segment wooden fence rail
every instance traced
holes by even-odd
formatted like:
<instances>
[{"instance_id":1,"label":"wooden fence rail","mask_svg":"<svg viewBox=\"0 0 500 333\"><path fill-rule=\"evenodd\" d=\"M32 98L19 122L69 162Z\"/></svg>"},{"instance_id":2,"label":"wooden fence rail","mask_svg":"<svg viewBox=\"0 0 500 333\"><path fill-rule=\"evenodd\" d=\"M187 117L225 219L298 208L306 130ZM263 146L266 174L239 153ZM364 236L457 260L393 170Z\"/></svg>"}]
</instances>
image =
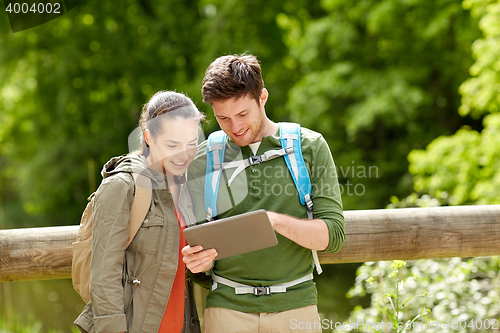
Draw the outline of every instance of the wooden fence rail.
<instances>
[{"instance_id":1,"label":"wooden fence rail","mask_svg":"<svg viewBox=\"0 0 500 333\"><path fill-rule=\"evenodd\" d=\"M325 264L338 263L346 263L400 259L407 260L429 258L470 257L500 255L500 204L489 206L466 206L380 210L345 211L346 231L346 240L341 252L334 254L320 253L320 261ZM76 237L78 226L53 227L0 230L0 282L8 281L71 278L71 244Z\"/></svg>"}]
</instances>

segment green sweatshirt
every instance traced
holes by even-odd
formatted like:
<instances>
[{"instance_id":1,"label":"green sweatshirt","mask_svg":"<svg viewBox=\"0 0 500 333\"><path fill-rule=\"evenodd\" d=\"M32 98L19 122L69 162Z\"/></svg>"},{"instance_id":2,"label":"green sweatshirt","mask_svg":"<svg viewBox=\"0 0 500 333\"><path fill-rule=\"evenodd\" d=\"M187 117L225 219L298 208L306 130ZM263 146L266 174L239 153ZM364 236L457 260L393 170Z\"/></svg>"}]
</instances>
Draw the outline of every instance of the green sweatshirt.
<instances>
[{"instance_id":1,"label":"green sweatshirt","mask_svg":"<svg viewBox=\"0 0 500 333\"><path fill-rule=\"evenodd\" d=\"M228 189L227 183L235 169L224 171L221 177L217 206L218 218L223 218L260 209L281 213L300 218L307 219L307 210L301 203L292 178L283 157L278 158L249 167L238 175ZM312 252L277 233L278 245L260 250L216 261L213 272L218 275L236 282L253 286L268 286L295 280L314 271ZM326 252L336 252L340 250L345 238L343 212L335 165L327 143L320 134L302 127L301 132L302 153L312 182L313 219L321 219L327 224L330 240ZM270 295L256 296L252 294L236 295L234 289L221 284L207 295L207 307L221 307L244 312L273 312L290 310L317 303L317 292L313 280L288 288L286 293L275 293ZM206 141L200 147L188 173L189 180L188 184L198 221L206 220L203 192L206 168ZM225 162L249 157L253 154L250 147L238 147L229 138L226 148ZM282 149L278 134L263 138L256 155L260 155L271 149Z\"/></svg>"}]
</instances>

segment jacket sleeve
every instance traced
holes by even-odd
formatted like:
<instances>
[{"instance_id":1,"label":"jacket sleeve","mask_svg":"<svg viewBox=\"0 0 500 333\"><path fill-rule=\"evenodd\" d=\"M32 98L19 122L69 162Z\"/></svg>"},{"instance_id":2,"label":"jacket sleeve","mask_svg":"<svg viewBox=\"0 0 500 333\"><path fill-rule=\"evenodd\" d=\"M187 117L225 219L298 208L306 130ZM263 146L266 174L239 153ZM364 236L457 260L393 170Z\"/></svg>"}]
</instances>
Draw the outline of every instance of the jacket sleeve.
<instances>
[{"instance_id":1,"label":"jacket sleeve","mask_svg":"<svg viewBox=\"0 0 500 333\"><path fill-rule=\"evenodd\" d=\"M312 169L311 174L313 209L313 214L315 219L321 219L326 223L329 233L329 246L322 252L329 252L334 253L340 251L345 240L345 226L341 196L336 167L331 153L327 143L320 135L313 146L313 150Z\"/></svg>"},{"instance_id":2,"label":"jacket sleeve","mask_svg":"<svg viewBox=\"0 0 500 333\"><path fill-rule=\"evenodd\" d=\"M94 323L96 332L118 332L127 331L126 317L124 311L122 276L123 267L129 229L130 208L133 201L134 191L133 178L128 174L120 173L105 179L96 193L94 209L91 272L90 295L93 306Z\"/></svg>"}]
</instances>

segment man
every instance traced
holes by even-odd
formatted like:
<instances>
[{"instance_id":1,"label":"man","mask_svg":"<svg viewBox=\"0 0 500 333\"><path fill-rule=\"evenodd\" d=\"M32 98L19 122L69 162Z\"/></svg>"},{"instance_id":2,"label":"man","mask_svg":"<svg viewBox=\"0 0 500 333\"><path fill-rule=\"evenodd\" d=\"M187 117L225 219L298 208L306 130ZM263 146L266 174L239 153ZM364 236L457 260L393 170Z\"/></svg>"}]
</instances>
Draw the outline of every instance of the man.
<instances>
[{"instance_id":1,"label":"man","mask_svg":"<svg viewBox=\"0 0 500 333\"><path fill-rule=\"evenodd\" d=\"M227 203L218 198L217 205L229 207L218 211L218 219L260 209L266 210L279 241L278 245L257 251L220 260L213 262L217 254L214 249L203 250L199 247L185 247L182 252L188 269L193 273L211 272L214 282L208 295L204 319L204 329L206 333L244 332L321 332L320 321L317 309L317 292L311 275L314 269L312 250L331 252L339 251L345 239L343 214L336 171L332 156L326 142L321 135L303 127L300 132L303 158L312 184L313 217L309 220L306 208L301 203L293 180L283 157L276 158L262 163L249 166L234 179L247 177L244 190L249 192L238 202ZM227 135L227 147L238 145L243 159L281 148L279 126L266 116L265 105L268 98L257 59L251 55L231 55L217 58L208 68L203 82L202 93L204 102L210 103L220 127ZM193 198L195 214L200 221L207 217L203 197L207 142L200 146L196 159L192 165L190 192ZM247 286L262 287L288 283L286 292L236 294L233 283ZM240 187L227 186L227 180L233 171L224 170L220 182L220 188L227 188L235 197Z\"/></svg>"}]
</instances>

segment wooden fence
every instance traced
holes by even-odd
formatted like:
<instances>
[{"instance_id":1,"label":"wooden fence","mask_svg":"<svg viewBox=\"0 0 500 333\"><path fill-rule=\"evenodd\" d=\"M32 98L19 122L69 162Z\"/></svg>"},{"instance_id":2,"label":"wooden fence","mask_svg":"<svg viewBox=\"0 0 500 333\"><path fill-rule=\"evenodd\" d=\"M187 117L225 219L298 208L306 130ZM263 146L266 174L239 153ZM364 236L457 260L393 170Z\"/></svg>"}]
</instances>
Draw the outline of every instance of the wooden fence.
<instances>
[{"instance_id":1,"label":"wooden fence","mask_svg":"<svg viewBox=\"0 0 500 333\"><path fill-rule=\"evenodd\" d=\"M346 240L341 252L334 254L320 253L320 261L325 264L391 260L407 260L429 258L468 257L500 255L500 204L489 206L467 206L373 210L345 211L346 231ZM71 245L76 237L78 226L0 230L0 282L7 281L52 279L71 278Z\"/></svg>"}]
</instances>

